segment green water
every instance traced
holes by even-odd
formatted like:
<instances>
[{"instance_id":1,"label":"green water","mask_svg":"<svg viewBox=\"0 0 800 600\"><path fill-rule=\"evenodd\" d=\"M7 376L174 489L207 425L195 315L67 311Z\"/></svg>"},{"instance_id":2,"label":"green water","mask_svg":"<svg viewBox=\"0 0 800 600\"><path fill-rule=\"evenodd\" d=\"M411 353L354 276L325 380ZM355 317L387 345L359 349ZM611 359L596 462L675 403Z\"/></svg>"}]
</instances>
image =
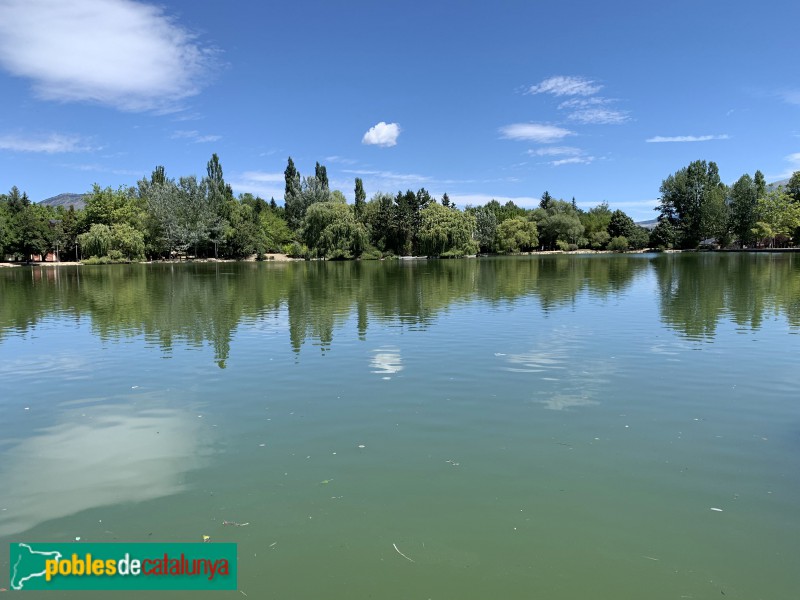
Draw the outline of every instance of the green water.
<instances>
[{"instance_id":1,"label":"green water","mask_svg":"<svg viewBox=\"0 0 800 600\"><path fill-rule=\"evenodd\" d=\"M800 585L800 255L707 255L552 256L429 262L152 265L0 269L0 588L8 586L8 543L17 541L196 542L202 538L239 544L239 589L250 598L403 599L541 598L546 599L795 599ZM209 592L202 597L244 598L239 592ZM188 593L148 593L148 597L193 597Z\"/></svg>"}]
</instances>

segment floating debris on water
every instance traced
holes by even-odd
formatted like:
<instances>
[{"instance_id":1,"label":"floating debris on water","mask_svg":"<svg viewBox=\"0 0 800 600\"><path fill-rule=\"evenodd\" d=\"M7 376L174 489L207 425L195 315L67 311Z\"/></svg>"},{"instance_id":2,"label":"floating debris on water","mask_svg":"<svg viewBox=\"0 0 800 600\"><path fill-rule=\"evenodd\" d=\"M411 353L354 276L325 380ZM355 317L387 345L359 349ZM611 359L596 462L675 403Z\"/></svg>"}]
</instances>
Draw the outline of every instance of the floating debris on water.
<instances>
[{"instance_id":1,"label":"floating debris on water","mask_svg":"<svg viewBox=\"0 0 800 600\"><path fill-rule=\"evenodd\" d=\"M403 553L399 550L395 543L392 544L394 548L398 553L409 561L413 563L415 561Z\"/></svg>"},{"instance_id":2,"label":"floating debris on water","mask_svg":"<svg viewBox=\"0 0 800 600\"><path fill-rule=\"evenodd\" d=\"M710 510L716 512L723 512L723 509L715 507L711 507Z\"/></svg>"}]
</instances>

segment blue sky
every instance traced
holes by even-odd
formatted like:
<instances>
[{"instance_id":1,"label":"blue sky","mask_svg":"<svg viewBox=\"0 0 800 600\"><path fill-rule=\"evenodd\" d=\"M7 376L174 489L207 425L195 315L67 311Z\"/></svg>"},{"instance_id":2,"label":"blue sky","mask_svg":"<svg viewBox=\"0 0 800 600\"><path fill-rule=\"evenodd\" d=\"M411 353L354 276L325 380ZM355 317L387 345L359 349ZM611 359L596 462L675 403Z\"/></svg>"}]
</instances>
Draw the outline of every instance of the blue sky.
<instances>
[{"instance_id":1,"label":"blue sky","mask_svg":"<svg viewBox=\"0 0 800 600\"><path fill-rule=\"evenodd\" d=\"M727 183L760 168L771 182L800 169L800 75L796 28L800 15L798 2L512 2L360 1L336 2L164 1L157 4L130 0L0 0L0 190L16 185L36 201L64 192L85 192L96 182L103 186L132 185L161 163L169 176L203 175L210 155L216 151L235 193L250 192L281 201L287 156L292 156L302 174L312 174L316 160L326 165L332 185L352 200L354 176L363 178L367 195L424 187L438 197L445 191L462 206L495 198L533 207L544 190L588 208L604 200L638 219L651 219L661 179L695 159L716 160Z\"/></svg>"}]
</instances>

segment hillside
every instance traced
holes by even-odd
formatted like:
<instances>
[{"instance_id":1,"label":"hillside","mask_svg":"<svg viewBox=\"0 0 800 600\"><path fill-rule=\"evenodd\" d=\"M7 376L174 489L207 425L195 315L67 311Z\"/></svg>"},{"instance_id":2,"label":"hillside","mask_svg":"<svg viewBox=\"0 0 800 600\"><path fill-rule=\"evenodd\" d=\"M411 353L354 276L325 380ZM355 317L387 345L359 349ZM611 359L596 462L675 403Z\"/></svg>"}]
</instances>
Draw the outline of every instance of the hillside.
<instances>
[{"instance_id":1,"label":"hillside","mask_svg":"<svg viewBox=\"0 0 800 600\"><path fill-rule=\"evenodd\" d=\"M68 209L70 205L74 205L76 210L85 208L85 201L84 203L85 194L63 193L58 195L41 201L40 204L55 207L62 206L66 209Z\"/></svg>"}]
</instances>

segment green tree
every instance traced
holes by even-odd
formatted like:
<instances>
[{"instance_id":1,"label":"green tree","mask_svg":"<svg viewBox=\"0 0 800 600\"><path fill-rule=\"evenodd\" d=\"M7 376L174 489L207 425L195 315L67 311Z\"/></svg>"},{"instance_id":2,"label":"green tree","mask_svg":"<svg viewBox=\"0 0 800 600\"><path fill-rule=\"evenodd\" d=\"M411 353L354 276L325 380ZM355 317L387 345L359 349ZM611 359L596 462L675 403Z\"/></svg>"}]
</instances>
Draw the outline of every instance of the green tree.
<instances>
[{"instance_id":1,"label":"green tree","mask_svg":"<svg viewBox=\"0 0 800 600\"><path fill-rule=\"evenodd\" d=\"M624 252L628 250L629 246L628 239L624 236L617 236L612 238L608 244L608 249L615 252Z\"/></svg>"},{"instance_id":2,"label":"green tree","mask_svg":"<svg viewBox=\"0 0 800 600\"><path fill-rule=\"evenodd\" d=\"M569 244L579 244L584 232L584 227L571 204L562 200L550 200L547 210L537 209L534 213L535 218L539 218L539 226L540 240L547 248L555 248L558 241Z\"/></svg>"},{"instance_id":3,"label":"green tree","mask_svg":"<svg viewBox=\"0 0 800 600\"><path fill-rule=\"evenodd\" d=\"M394 208L394 200L393 196L383 193L376 193L367 203L364 208L364 222L368 227L371 233L371 242L374 246L383 251L393 250L392 241L396 236L394 232L395 227L394 220L395 213Z\"/></svg>"},{"instance_id":4,"label":"green tree","mask_svg":"<svg viewBox=\"0 0 800 600\"><path fill-rule=\"evenodd\" d=\"M757 220L754 233L761 238L772 237L771 246L775 245L776 238L781 237L790 239L800 224L800 203L795 202L790 195L785 192L783 188L779 188L768 191L764 197L758 199L757 206ZM771 232L772 236L764 234Z\"/></svg>"},{"instance_id":5,"label":"green tree","mask_svg":"<svg viewBox=\"0 0 800 600\"><path fill-rule=\"evenodd\" d=\"M262 211L259 216L260 226L263 232L264 246L264 251L271 252L281 252L284 244L292 240L292 234L285 220L279 212L275 209L271 209L266 211Z\"/></svg>"},{"instance_id":6,"label":"green tree","mask_svg":"<svg viewBox=\"0 0 800 600\"><path fill-rule=\"evenodd\" d=\"M650 232L649 241L649 246L652 248L673 249L677 242L677 232L675 226L667 220L660 220L654 229Z\"/></svg>"},{"instance_id":7,"label":"green tree","mask_svg":"<svg viewBox=\"0 0 800 600\"><path fill-rule=\"evenodd\" d=\"M766 193L767 189L767 186L765 178L763 174L760 170L757 170L754 175L754 182L756 190L756 194L757 198L763 197Z\"/></svg>"},{"instance_id":8,"label":"green tree","mask_svg":"<svg viewBox=\"0 0 800 600\"><path fill-rule=\"evenodd\" d=\"M123 186L115 190L110 187L101 188L98 184L94 184L92 191L86 195L85 200L86 205L84 210L86 223L89 227L93 224L104 224L110 226L116 224L125 223L138 230L144 230L145 201L140 198L136 188Z\"/></svg>"},{"instance_id":9,"label":"green tree","mask_svg":"<svg viewBox=\"0 0 800 600\"><path fill-rule=\"evenodd\" d=\"M318 162L316 162L315 172L315 176L320 183L324 189L329 189L329 184L326 167Z\"/></svg>"},{"instance_id":10,"label":"green tree","mask_svg":"<svg viewBox=\"0 0 800 600\"><path fill-rule=\"evenodd\" d=\"M45 206L31 203L25 192L20 195L15 186L9 195L8 203L10 216L10 228L12 232L9 237L12 242L10 251L23 257L24 260L31 260L34 255L39 255L43 258L53 246L57 233L50 224L54 214Z\"/></svg>"},{"instance_id":11,"label":"green tree","mask_svg":"<svg viewBox=\"0 0 800 600\"><path fill-rule=\"evenodd\" d=\"M339 202L317 202L309 206L305 216L303 230L303 241L310 248L316 250L318 255L332 259L358 257L368 245L368 233L366 227L355 219L352 205Z\"/></svg>"},{"instance_id":12,"label":"green tree","mask_svg":"<svg viewBox=\"0 0 800 600\"><path fill-rule=\"evenodd\" d=\"M611 213L609 223L607 230L611 238L623 236L621 237L629 238L636 227L636 225L632 218L622 211L620 210L616 210Z\"/></svg>"},{"instance_id":13,"label":"green tree","mask_svg":"<svg viewBox=\"0 0 800 600\"><path fill-rule=\"evenodd\" d=\"M638 225L634 225L634 227L627 238L630 248L635 249L643 249L649 247L650 231L647 229Z\"/></svg>"},{"instance_id":14,"label":"green tree","mask_svg":"<svg viewBox=\"0 0 800 600\"><path fill-rule=\"evenodd\" d=\"M495 252L497 243L497 231L498 227L497 214L487 206L481 206L468 211L475 216L476 224L475 235L481 252Z\"/></svg>"},{"instance_id":15,"label":"green tree","mask_svg":"<svg viewBox=\"0 0 800 600\"><path fill-rule=\"evenodd\" d=\"M753 231L757 216L757 210L758 192L754 180L746 173L740 177L730 190L729 208L730 230L743 247L750 245L753 239Z\"/></svg>"},{"instance_id":16,"label":"green tree","mask_svg":"<svg viewBox=\"0 0 800 600\"><path fill-rule=\"evenodd\" d=\"M542 195L540 201L540 207L544 210L548 210L551 206L553 199L549 192L545 191Z\"/></svg>"},{"instance_id":17,"label":"green tree","mask_svg":"<svg viewBox=\"0 0 800 600\"><path fill-rule=\"evenodd\" d=\"M82 256L95 257L100 257L107 256L112 248L112 234L111 229L108 225L101 223L96 223L91 225L89 231L78 236L78 242L80 246Z\"/></svg>"},{"instance_id":18,"label":"green tree","mask_svg":"<svg viewBox=\"0 0 800 600\"><path fill-rule=\"evenodd\" d=\"M215 152L207 164L207 176L204 181L206 186L207 196L205 219L207 238L213 244L215 259L218 254L218 246L224 242L229 233L231 211L234 203L233 190L224 180L223 171L218 157Z\"/></svg>"},{"instance_id":19,"label":"green tree","mask_svg":"<svg viewBox=\"0 0 800 600\"><path fill-rule=\"evenodd\" d=\"M120 253L123 258L130 260L140 260L144 258L144 253L145 247L143 234L126 223L121 223L116 225L112 226L110 243L111 249Z\"/></svg>"},{"instance_id":20,"label":"green tree","mask_svg":"<svg viewBox=\"0 0 800 600\"><path fill-rule=\"evenodd\" d=\"M475 217L471 214L441 205L435 202L429 202L420 212L420 223L418 235L419 249L422 254L430 256L461 256L475 254L478 249L478 244L473 240L476 223Z\"/></svg>"},{"instance_id":21,"label":"green tree","mask_svg":"<svg viewBox=\"0 0 800 600\"><path fill-rule=\"evenodd\" d=\"M12 245L11 235L12 233L11 220L7 205L7 196L1 193L0 198L0 260L4 260Z\"/></svg>"},{"instance_id":22,"label":"green tree","mask_svg":"<svg viewBox=\"0 0 800 600\"><path fill-rule=\"evenodd\" d=\"M355 183L354 196L355 198L354 211L356 219L363 223L364 209L366 202L366 195L363 186L363 182L361 178L355 177Z\"/></svg>"},{"instance_id":23,"label":"green tree","mask_svg":"<svg viewBox=\"0 0 800 600\"><path fill-rule=\"evenodd\" d=\"M694 161L688 166L678 171L663 181L660 190L661 195L657 209L661 214L661 218L669 220L679 231L681 245L685 247L696 247L703 239L724 236L727 225L727 207L725 203L726 189L720 178L716 162Z\"/></svg>"},{"instance_id":24,"label":"green tree","mask_svg":"<svg viewBox=\"0 0 800 600\"><path fill-rule=\"evenodd\" d=\"M305 206L303 205L301 193L301 177L291 157L289 156L287 166L284 172L285 186L284 203L287 222L290 228L295 231L300 229L305 212Z\"/></svg>"},{"instance_id":25,"label":"green tree","mask_svg":"<svg viewBox=\"0 0 800 600\"><path fill-rule=\"evenodd\" d=\"M786 193L792 198L794 202L800 203L800 171L795 171L791 176L786 187ZM760 198L763 194L759 196Z\"/></svg>"},{"instance_id":26,"label":"green tree","mask_svg":"<svg viewBox=\"0 0 800 600\"><path fill-rule=\"evenodd\" d=\"M151 179L150 180L152 184L161 184L165 183L167 179L164 166L158 165L160 166L156 166L151 175Z\"/></svg>"},{"instance_id":27,"label":"green tree","mask_svg":"<svg viewBox=\"0 0 800 600\"><path fill-rule=\"evenodd\" d=\"M607 233L612 214L608 206L608 203L604 201L599 205L584 212L579 213L579 218L584 227L584 235L589 241L592 247L603 247L608 241Z\"/></svg>"},{"instance_id":28,"label":"green tree","mask_svg":"<svg viewBox=\"0 0 800 600\"><path fill-rule=\"evenodd\" d=\"M514 253L522 251L530 251L536 249L539 244L539 238L536 223L521 217L514 217L501 222L497 227L497 243L501 251L508 253Z\"/></svg>"}]
</instances>

